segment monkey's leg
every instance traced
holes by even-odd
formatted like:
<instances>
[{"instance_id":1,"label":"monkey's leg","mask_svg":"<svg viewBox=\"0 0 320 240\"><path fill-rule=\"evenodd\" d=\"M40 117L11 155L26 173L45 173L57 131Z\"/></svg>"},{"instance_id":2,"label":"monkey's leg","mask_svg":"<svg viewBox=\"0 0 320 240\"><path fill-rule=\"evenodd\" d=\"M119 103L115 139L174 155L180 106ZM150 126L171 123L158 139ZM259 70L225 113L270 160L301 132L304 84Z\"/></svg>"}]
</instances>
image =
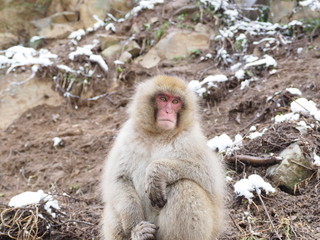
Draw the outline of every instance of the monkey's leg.
<instances>
[{"instance_id":1,"label":"monkey's leg","mask_svg":"<svg viewBox=\"0 0 320 240\"><path fill-rule=\"evenodd\" d=\"M116 240L124 240L126 239L126 235L124 231L120 220L116 215L113 209L109 206L105 206L103 214L102 222L103 226L102 230L103 234L103 238L100 240L105 240L109 239Z\"/></svg>"},{"instance_id":2,"label":"monkey's leg","mask_svg":"<svg viewBox=\"0 0 320 240\"><path fill-rule=\"evenodd\" d=\"M168 199L166 205L161 209L158 221L159 231L158 229L157 240L214 240L220 227L221 215L218 214L222 211L215 205L213 200L209 198L208 194L197 184L189 180L181 180L167 187L168 191Z\"/></svg>"},{"instance_id":3,"label":"monkey's leg","mask_svg":"<svg viewBox=\"0 0 320 240\"><path fill-rule=\"evenodd\" d=\"M131 239L132 232L138 233L136 235L140 236L145 236L145 233L150 233L155 235L155 231L149 229L157 226L154 225L150 226L146 224L141 226L140 225L141 222L145 221L145 217L143 211L140 200L135 189L130 181L129 181L124 178L119 178L117 182L112 185L105 194L104 198L106 202L104 210L102 222L103 224L103 228L102 230L105 240L127 240ZM136 238L134 239L144 240L144 238ZM141 228L136 228L136 226L140 226Z\"/></svg>"}]
</instances>

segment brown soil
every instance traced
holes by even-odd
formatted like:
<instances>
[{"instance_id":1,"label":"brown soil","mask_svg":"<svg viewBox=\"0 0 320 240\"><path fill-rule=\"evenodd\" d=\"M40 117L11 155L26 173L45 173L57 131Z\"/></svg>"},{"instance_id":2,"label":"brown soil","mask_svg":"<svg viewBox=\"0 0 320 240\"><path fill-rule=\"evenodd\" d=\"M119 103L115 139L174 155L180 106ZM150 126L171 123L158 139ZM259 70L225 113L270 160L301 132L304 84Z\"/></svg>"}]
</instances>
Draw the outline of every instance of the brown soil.
<instances>
[{"instance_id":1,"label":"brown soil","mask_svg":"<svg viewBox=\"0 0 320 240\"><path fill-rule=\"evenodd\" d=\"M135 84L150 76L160 73L177 75L189 80L198 79L206 75L222 72L228 75L228 70L223 68L209 68L214 64L214 60L199 63L197 59L186 59L180 62L162 62L158 68L147 71L136 65L126 65L125 71L119 75L113 70L105 80L95 79L89 92L93 96L107 92L112 88L113 93L96 101L78 101L79 108L75 110L74 105L66 100L57 106L43 104L27 109L7 127L0 130L0 159L1 163L0 186L1 202L6 205L12 196L25 191L36 191L40 189L57 194L64 211L71 220L77 220L74 224L55 225L45 239L98 239L99 229L98 224L102 209L99 183L103 162L122 124L127 119L126 106L134 90ZM300 89L305 97L320 104L320 87L319 72L320 60L318 52L306 52L298 56L289 49L282 49L275 57L279 65L278 74L263 77L242 91L239 85L225 86L219 90L219 96L209 103L205 100L201 100L203 127L208 139L226 132L230 137L238 133L246 134L251 126L259 123L259 127L272 124L271 117L280 112L287 112L286 108L279 109L266 101L267 97L288 87L295 87ZM316 174L308 181L298 195L291 195L278 189L275 195L263 197L263 201L276 229L273 229L260 200L254 198L254 204L249 205L245 200L236 197L233 191L233 184L238 180L253 173L257 173L264 177L266 167L245 166L239 168L229 163L226 167L227 175L234 179L228 184L226 224L226 229L219 239L278 239L275 234L276 230L283 239L320 239L320 214L319 205L320 197L319 182ZM63 54L64 40L48 45L51 52ZM61 145L54 148L52 138L59 137L63 140ZM259 149L253 147L248 150L254 155L260 155ZM139 20L147 19L153 12L146 11ZM112 76L118 76L117 85L111 83ZM320 139L319 129L314 134L314 139ZM286 144L272 151L277 153L284 148ZM285 135L287 128L277 130ZM282 95L282 100L289 102L288 97ZM83 42L88 41L95 36L88 36ZM41 81L52 82L49 77ZM0 239L11 239L8 237L2 237L0 232ZM318 41L311 44L319 47ZM319 140L314 140L313 144L319 144ZM1 114L1 118L6 118L6 114ZM67 193L68 197L61 195ZM306 43L296 43L302 45Z\"/></svg>"}]
</instances>

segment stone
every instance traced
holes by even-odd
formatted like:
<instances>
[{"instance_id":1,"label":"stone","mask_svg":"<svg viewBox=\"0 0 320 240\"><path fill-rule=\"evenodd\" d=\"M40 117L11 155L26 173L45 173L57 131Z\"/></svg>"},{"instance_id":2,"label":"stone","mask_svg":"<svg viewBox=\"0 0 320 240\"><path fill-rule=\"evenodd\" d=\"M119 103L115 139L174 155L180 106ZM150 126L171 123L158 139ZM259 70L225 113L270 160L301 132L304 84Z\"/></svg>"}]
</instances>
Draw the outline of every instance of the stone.
<instances>
[{"instance_id":1,"label":"stone","mask_svg":"<svg viewBox=\"0 0 320 240\"><path fill-rule=\"evenodd\" d=\"M94 26L94 24L98 21L92 16L96 16L101 20L103 20L108 12L110 12L111 8L110 1L100 0L87 0L82 2L79 9L80 15L80 19L85 29L90 28Z\"/></svg>"},{"instance_id":2,"label":"stone","mask_svg":"<svg viewBox=\"0 0 320 240\"><path fill-rule=\"evenodd\" d=\"M75 29L72 25L68 24L61 24L55 23L57 24L51 24L51 26L40 30L38 33L38 35L44 38L51 38L55 39L60 38L66 38L69 34L75 30Z\"/></svg>"},{"instance_id":3,"label":"stone","mask_svg":"<svg viewBox=\"0 0 320 240\"><path fill-rule=\"evenodd\" d=\"M212 27L211 29L210 27L206 25L201 23L197 23L194 28L195 31L199 33L204 33L202 34L210 33L211 36L213 33Z\"/></svg>"},{"instance_id":4,"label":"stone","mask_svg":"<svg viewBox=\"0 0 320 240\"><path fill-rule=\"evenodd\" d=\"M98 38L100 42L101 49L103 50L109 47L118 43L119 43L120 40L118 36L114 35L100 34L102 35L98 35Z\"/></svg>"},{"instance_id":5,"label":"stone","mask_svg":"<svg viewBox=\"0 0 320 240\"><path fill-rule=\"evenodd\" d=\"M273 182L283 190L294 195L297 191L297 186L304 180L310 177L314 173L309 162L304 156L302 151L298 143L293 143L281 152L280 157L283 159L281 163L268 168L267 172L267 176L272 179Z\"/></svg>"},{"instance_id":6,"label":"stone","mask_svg":"<svg viewBox=\"0 0 320 240\"><path fill-rule=\"evenodd\" d=\"M11 33L0 33L0 50L3 50L15 45L17 45L19 41L18 36L15 35Z\"/></svg>"},{"instance_id":7,"label":"stone","mask_svg":"<svg viewBox=\"0 0 320 240\"><path fill-rule=\"evenodd\" d=\"M143 67L147 69L149 69L153 67L157 66L157 65L161 60L161 59L158 54L156 49L155 48L151 48L147 54L143 56L138 57L135 62L139 64Z\"/></svg>"},{"instance_id":8,"label":"stone","mask_svg":"<svg viewBox=\"0 0 320 240\"><path fill-rule=\"evenodd\" d=\"M126 62L130 61L132 58L132 56L129 52L125 51L121 53L119 60L125 63Z\"/></svg>"},{"instance_id":9,"label":"stone","mask_svg":"<svg viewBox=\"0 0 320 240\"><path fill-rule=\"evenodd\" d=\"M119 56L122 50L122 45L120 44L116 44L114 45L113 45L109 47L102 51L101 55L105 58L109 59L112 58L117 58L118 54Z\"/></svg>"},{"instance_id":10,"label":"stone","mask_svg":"<svg viewBox=\"0 0 320 240\"><path fill-rule=\"evenodd\" d=\"M297 0L271 0L270 3L270 12L268 21L272 22L273 23L279 23L286 24L292 21L292 20L311 19L315 19L320 18L320 12L318 11L312 11L309 7L305 7L299 6Z\"/></svg>"},{"instance_id":11,"label":"stone","mask_svg":"<svg viewBox=\"0 0 320 240\"><path fill-rule=\"evenodd\" d=\"M132 40L124 44L124 50L130 53L133 57L137 57L140 54L141 48L137 42Z\"/></svg>"},{"instance_id":12,"label":"stone","mask_svg":"<svg viewBox=\"0 0 320 240\"><path fill-rule=\"evenodd\" d=\"M157 52L161 59L172 59L178 57L186 57L191 54L192 50L205 50L209 48L209 35L201 33L193 32L181 32L172 32L162 39L157 43L156 48Z\"/></svg>"},{"instance_id":13,"label":"stone","mask_svg":"<svg viewBox=\"0 0 320 240\"><path fill-rule=\"evenodd\" d=\"M52 24L53 23L63 23L74 22L78 21L79 17L79 13L75 12L67 11L63 11L65 12L59 12L50 16Z\"/></svg>"}]
</instances>

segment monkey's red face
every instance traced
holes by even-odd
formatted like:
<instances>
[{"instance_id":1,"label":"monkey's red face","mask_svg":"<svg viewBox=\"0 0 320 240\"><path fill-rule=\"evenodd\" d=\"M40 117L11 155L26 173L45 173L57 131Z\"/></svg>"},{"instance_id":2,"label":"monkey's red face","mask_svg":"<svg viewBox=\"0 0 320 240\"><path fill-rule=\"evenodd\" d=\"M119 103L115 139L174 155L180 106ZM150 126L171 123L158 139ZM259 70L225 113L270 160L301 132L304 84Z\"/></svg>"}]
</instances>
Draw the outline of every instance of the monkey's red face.
<instances>
[{"instance_id":1,"label":"monkey's red face","mask_svg":"<svg viewBox=\"0 0 320 240\"><path fill-rule=\"evenodd\" d=\"M157 110L156 117L157 125L161 128L165 130L171 130L175 128L177 123L178 113L179 111L182 107L182 101L179 96L175 96L168 94L160 94L156 96L156 100Z\"/></svg>"}]
</instances>

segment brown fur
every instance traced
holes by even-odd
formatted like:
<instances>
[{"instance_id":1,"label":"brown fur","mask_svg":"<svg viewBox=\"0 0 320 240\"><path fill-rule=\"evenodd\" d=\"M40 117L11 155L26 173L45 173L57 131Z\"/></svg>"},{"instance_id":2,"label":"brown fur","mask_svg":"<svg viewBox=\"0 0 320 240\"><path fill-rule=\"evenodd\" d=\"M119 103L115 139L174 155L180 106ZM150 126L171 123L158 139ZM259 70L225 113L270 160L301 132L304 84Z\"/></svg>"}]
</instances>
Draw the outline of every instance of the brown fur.
<instances>
[{"instance_id":1,"label":"brown fur","mask_svg":"<svg viewBox=\"0 0 320 240\"><path fill-rule=\"evenodd\" d=\"M194 93L187 88L187 84L182 79L166 76L157 76L139 85L129 110L129 119L122 128L110 153L106 162L102 181L103 197L105 204L103 220L103 230L104 240L145 240L149 239L166 240L214 240L222 228L224 184L223 177L223 167L216 155L207 147L205 138L199 126L197 101ZM154 96L159 93L168 93L179 97L184 101L175 130L165 131L156 126Z\"/></svg>"}]
</instances>

